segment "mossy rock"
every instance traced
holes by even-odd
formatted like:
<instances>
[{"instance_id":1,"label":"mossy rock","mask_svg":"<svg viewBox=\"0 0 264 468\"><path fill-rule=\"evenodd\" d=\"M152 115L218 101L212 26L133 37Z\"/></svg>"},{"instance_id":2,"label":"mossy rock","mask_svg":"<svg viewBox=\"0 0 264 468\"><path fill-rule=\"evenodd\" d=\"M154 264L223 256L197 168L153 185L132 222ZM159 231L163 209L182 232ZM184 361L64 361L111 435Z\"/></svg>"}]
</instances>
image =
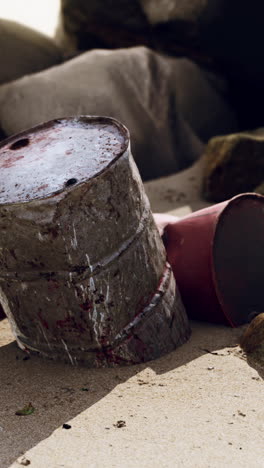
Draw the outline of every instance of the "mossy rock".
<instances>
[{"instance_id":1,"label":"mossy rock","mask_svg":"<svg viewBox=\"0 0 264 468\"><path fill-rule=\"evenodd\" d=\"M260 185L263 181L264 167L264 128L259 129L251 132L247 132L218 137L211 139L208 144L206 149L204 158L205 162L204 171L204 183L203 192L206 199L215 202L220 202L243 192L254 192L256 187Z\"/></svg>"},{"instance_id":2,"label":"mossy rock","mask_svg":"<svg viewBox=\"0 0 264 468\"><path fill-rule=\"evenodd\" d=\"M258 193L262 195L264 195L264 182L263 182L257 186L254 190L254 192Z\"/></svg>"},{"instance_id":3,"label":"mossy rock","mask_svg":"<svg viewBox=\"0 0 264 468\"><path fill-rule=\"evenodd\" d=\"M260 313L260 314L256 316L244 333L240 340L240 345L243 350L247 355L248 360L253 364L253 367L257 366L264 370L264 313Z\"/></svg>"}]
</instances>

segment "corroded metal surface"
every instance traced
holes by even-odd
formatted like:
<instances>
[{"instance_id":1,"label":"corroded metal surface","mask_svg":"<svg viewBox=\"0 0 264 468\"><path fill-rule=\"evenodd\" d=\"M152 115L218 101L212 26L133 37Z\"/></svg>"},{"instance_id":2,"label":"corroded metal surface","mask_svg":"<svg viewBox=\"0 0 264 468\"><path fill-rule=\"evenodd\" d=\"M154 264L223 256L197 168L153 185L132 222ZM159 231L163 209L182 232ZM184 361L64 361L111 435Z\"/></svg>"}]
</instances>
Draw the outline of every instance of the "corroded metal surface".
<instances>
[{"instance_id":1,"label":"corroded metal surface","mask_svg":"<svg viewBox=\"0 0 264 468\"><path fill-rule=\"evenodd\" d=\"M164 247L154 223L139 174L130 152L128 131L114 119L104 118L81 117L73 119L61 119L38 127L5 141L0 150L1 179L0 208L1 249L0 254L0 275L1 301L20 346L53 358L67 359L73 364L80 361L92 366L136 363L155 358L173 349L189 337L189 326L170 267L166 263Z\"/></svg>"},{"instance_id":2,"label":"corroded metal surface","mask_svg":"<svg viewBox=\"0 0 264 468\"><path fill-rule=\"evenodd\" d=\"M55 121L47 126L39 127L38 131L33 131L13 139L1 149L0 169L1 203L14 203L23 202L37 198L42 198L61 191L68 186L83 182L89 177L90 179L99 173L120 154L125 150L126 144L125 135L116 127L110 125L103 119L94 126L93 121L88 122L84 119L75 119L70 122L64 119Z\"/></svg>"}]
</instances>

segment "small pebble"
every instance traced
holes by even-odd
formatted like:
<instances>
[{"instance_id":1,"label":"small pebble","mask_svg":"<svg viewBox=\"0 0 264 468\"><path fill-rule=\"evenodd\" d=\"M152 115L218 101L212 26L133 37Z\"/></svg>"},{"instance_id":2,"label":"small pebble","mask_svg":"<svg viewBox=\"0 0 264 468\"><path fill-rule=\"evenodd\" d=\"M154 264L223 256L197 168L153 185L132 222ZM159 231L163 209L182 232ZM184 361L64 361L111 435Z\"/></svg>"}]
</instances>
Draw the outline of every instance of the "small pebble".
<instances>
[{"instance_id":1,"label":"small pebble","mask_svg":"<svg viewBox=\"0 0 264 468\"><path fill-rule=\"evenodd\" d=\"M126 422L122 420L118 420L116 424L114 424L114 427L119 428L126 427Z\"/></svg>"},{"instance_id":2,"label":"small pebble","mask_svg":"<svg viewBox=\"0 0 264 468\"><path fill-rule=\"evenodd\" d=\"M72 426L68 424L63 424L62 428L63 427L65 429L71 429Z\"/></svg>"},{"instance_id":3,"label":"small pebble","mask_svg":"<svg viewBox=\"0 0 264 468\"><path fill-rule=\"evenodd\" d=\"M23 466L27 466L31 464L30 460L23 456L22 458L18 459L18 463Z\"/></svg>"}]
</instances>

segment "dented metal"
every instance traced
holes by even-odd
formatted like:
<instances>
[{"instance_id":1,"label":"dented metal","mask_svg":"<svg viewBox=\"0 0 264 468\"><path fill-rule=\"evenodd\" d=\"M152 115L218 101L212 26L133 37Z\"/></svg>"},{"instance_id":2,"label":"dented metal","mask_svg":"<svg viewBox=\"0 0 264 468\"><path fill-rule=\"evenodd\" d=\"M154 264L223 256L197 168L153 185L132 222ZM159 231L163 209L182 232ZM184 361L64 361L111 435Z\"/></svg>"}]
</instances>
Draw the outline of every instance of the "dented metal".
<instances>
[{"instance_id":1,"label":"dented metal","mask_svg":"<svg viewBox=\"0 0 264 468\"><path fill-rule=\"evenodd\" d=\"M187 318L170 268L166 261L165 250L155 225L139 174L130 152L128 130L114 119L84 116L49 122L7 140L0 147L0 226L1 232L0 249L0 301L11 324L18 343L23 348L57 359L65 359L74 365L79 361L91 366L100 366L137 363L158 357L186 341L190 332Z\"/></svg>"}]
</instances>

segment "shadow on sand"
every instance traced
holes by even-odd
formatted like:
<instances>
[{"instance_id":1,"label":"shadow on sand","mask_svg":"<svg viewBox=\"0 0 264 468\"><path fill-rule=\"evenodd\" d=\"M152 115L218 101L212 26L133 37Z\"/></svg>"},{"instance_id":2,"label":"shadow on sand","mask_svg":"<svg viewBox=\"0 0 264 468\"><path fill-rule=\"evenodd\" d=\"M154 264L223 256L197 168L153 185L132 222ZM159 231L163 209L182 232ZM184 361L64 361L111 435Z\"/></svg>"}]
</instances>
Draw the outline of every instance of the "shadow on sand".
<instances>
[{"instance_id":1,"label":"shadow on sand","mask_svg":"<svg viewBox=\"0 0 264 468\"><path fill-rule=\"evenodd\" d=\"M6 468L21 455L47 437L56 429L102 399L118 385L126 381L148 367L160 375L182 366L208 352L213 352L221 357L220 349L230 348L230 354L237 343L241 330L193 322L192 327L193 332L189 341L184 345L168 355L156 360L138 366L98 369L90 369L82 367L75 367L59 362L50 361L34 356L28 358L22 351L18 349L15 342L0 347L0 427L0 462L1 468ZM16 416L15 412L30 402L35 406L35 412L29 416Z\"/></svg>"}]
</instances>

